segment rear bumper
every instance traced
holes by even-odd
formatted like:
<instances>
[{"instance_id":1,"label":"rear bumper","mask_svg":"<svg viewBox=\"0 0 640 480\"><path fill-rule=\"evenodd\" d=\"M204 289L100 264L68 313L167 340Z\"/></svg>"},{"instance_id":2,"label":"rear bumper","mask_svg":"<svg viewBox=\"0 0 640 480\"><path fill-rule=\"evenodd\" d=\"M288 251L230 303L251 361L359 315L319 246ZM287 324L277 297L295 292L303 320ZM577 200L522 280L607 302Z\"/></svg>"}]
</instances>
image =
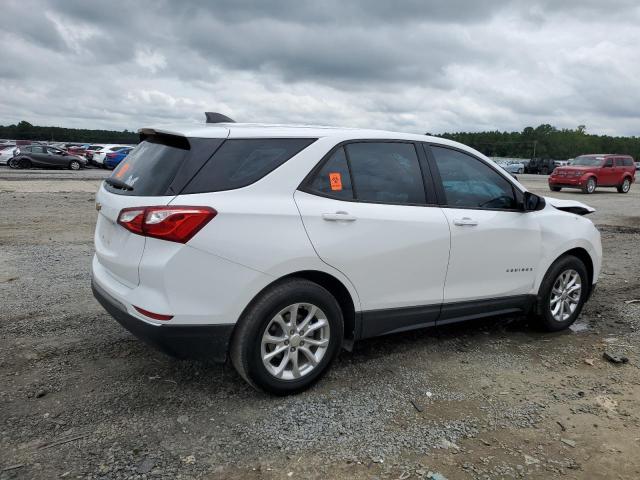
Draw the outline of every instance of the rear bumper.
<instances>
[{"instance_id":1,"label":"rear bumper","mask_svg":"<svg viewBox=\"0 0 640 480\"><path fill-rule=\"evenodd\" d=\"M157 325L145 322L129 314L125 306L92 281L93 295L106 311L124 327L139 339L163 352L176 358L209 360L221 363L226 361L229 344L234 325L230 324L212 325Z\"/></svg>"}]
</instances>

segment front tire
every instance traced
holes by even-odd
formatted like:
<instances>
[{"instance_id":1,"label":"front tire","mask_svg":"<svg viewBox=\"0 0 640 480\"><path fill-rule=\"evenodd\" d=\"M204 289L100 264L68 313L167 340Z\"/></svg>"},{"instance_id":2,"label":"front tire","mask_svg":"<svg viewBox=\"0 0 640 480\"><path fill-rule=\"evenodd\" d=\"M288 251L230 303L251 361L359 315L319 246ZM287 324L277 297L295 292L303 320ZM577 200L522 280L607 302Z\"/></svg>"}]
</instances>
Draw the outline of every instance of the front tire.
<instances>
[{"instance_id":1,"label":"front tire","mask_svg":"<svg viewBox=\"0 0 640 480\"><path fill-rule=\"evenodd\" d=\"M524 168L519 168L517 173L519 174L523 174L524 172Z\"/></svg>"},{"instance_id":2,"label":"front tire","mask_svg":"<svg viewBox=\"0 0 640 480\"><path fill-rule=\"evenodd\" d=\"M628 193L630 189L631 183L630 179L629 178L625 178L623 182L620 186L617 187L617 191L620 193Z\"/></svg>"},{"instance_id":3,"label":"front tire","mask_svg":"<svg viewBox=\"0 0 640 480\"><path fill-rule=\"evenodd\" d=\"M558 192L561 191L561 187L550 186L550 190L554 192Z\"/></svg>"},{"instance_id":4,"label":"front tire","mask_svg":"<svg viewBox=\"0 0 640 480\"><path fill-rule=\"evenodd\" d=\"M269 287L256 298L245 311L237 325L231 342L230 355L232 363L240 375L253 387L278 395L285 395L303 391L317 382L326 371L341 347L344 333L343 315L340 306L333 295L316 283L303 279L291 278Z\"/></svg>"},{"instance_id":5,"label":"front tire","mask_svg":"<svg viewBox=\"0 0 640 480\"><path fill-rule=\"evenodd\" d=\"M548 270L541 284L538 296L538 311L537 315L539 324L544 330L552 332L566 329L577 319L586 301L590 288L587 270L583 262L577 257L570 255L565 255L557 260Z\"/></svg>"},{"instance_id":6,"label":"front tire","mask_svg":"<svg viewBox=\"0 0 640 480\"><path fill-rule=\"evenodd\" d=\"M79 170L81 167L80 161L74 160L69 163L69 169L72 170Z\"/></svg>"},{"instance_id":7,"label":"front tire","mask_svg":"<svg viewBox=\"0 0 640 480\"><path fill-rule=\"evenodd\" d=\"M583 193L590 194L591 194L595 191L597 184L595 178L592 177L588 179L586 183L582 188Z\"/></svg>"}]
</instances>

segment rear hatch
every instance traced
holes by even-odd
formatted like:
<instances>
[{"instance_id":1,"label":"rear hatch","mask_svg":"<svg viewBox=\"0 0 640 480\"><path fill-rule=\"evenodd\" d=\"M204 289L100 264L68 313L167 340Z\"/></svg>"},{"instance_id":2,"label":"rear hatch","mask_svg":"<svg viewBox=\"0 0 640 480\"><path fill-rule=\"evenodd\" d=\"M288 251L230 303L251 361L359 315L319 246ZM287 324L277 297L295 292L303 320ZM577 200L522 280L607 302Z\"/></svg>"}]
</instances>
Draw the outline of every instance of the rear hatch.
<instances>
[{"instance_id":1,"label":"rear hatch","mask_svg":"<svg viewBox=\"0 0 640 480\"><path fill-rule=\"evenodd\" d=\"M145 246L145 237L131 232L117 223L118 217L123 208L168 205L211 156L222 143L228 134L227 129L217 128L220 138L187 138L176 135L148 131L141 135L141 143L130 152L101 186L96 197L96 206L99 211L95 234L95 247L97 260L116 280L132 289L139 284L139 265L143 255Z\"/></svg>"}]
</instances>

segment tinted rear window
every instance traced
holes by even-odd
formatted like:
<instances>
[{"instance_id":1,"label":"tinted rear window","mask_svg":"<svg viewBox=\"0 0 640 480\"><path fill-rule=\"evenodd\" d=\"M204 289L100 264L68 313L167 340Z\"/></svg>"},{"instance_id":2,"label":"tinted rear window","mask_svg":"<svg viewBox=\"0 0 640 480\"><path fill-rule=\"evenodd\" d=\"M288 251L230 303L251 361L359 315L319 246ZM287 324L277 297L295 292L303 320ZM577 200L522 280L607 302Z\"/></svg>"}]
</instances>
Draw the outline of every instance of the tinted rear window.
<instances>
[{"instance_id":1,"label":"tinted rear window","mask_svg":"<svg viewBox=\"0 0 640 480\"><path fill-rule=\"evenodd\" d=\"M105 183L105 188L112 193L134 196L156 196L175 195L181 191L188 182L212 155L224 140L211 138L190 138L168 135L152 135L141 137L142 142L128 153L126 158L113 172L112 177L125 183L133 188L133 190L124 190Z\"/></svg>"},{"instance_id":2,"label":"tinted rear window","mask_svg":"<svg viewBox=\"0 0 640 480\"><path fill-rule=\"evenodd\" d=\"M273 138L269 139L227 139L181 193L186 194L211 192L235 189L249 185L257 181L287 161L316 140L305 138Z\"/></svg>"},{"instance_id":3,"label":"tinted rear window","mask_svg":"<svg viewBox=\"0 0 640 480\"><path fill-rule=\"evenodd\" d=\"M634 164L632 159L628 157L624 158L622 158L621 161L621 163L619 159L619 163L624 166L633 166Z\"/></svg>"}]
</instances>

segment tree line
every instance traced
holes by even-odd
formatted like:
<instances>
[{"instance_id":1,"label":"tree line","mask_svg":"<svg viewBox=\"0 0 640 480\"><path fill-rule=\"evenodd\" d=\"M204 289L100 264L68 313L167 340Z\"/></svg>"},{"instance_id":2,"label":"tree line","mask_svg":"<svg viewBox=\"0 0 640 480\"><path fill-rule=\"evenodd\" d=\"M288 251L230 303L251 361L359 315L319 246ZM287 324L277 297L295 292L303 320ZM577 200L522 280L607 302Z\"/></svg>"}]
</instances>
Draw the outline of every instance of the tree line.
<instances>
[{"instance_id":1,"label":"tree line","mask_svg":"<svg viewBox=\"0 0 640 480\"><path fill-rule=\"evenodd\" d=\"M138 144L139 138L137 133L126 130L120 131L83 129L43 126L35 126L25 121L21 121L16 125L0 126L0 138L4 139L21 140L57 141L62 142L95 143Z\"/></svg>"},{"instance_id":2,"label":"tree line","mask_svg":"<svg viewBox=\"0 0 640 480\"><path fill-rule=\"evenodd\" d=\"M574 129L558 129L548 124L543 124L535 128L527 127L520 132L502 132L498 131L445 133L436 136L460 142L472 147L488 156L497 157L528 158L537 157L559 159L573 158L581 154L594 153L616 153L632 155L636 160L640 159L640 137L621 137L587 134L585 125L581 125ZM0 138L7 139L94 143L115 143L134 144L139 141L138 134L127 130L120 131L82 129L42 126L35 126L25 121L21 121L16 125L0 126Z\"/></svg>"},{"instance_id":3,"label":"tree line","mask_svg":"<svg viewBox=\"0 0 640 480\"><path fill-rule=\"evenodd\" d=\"M535 128L527 127L520 132L499 132L501 131L445 133L437 136L463 143L491 157L529 158L536 157L559 159L574 158L582 154L597 153L615 153L632 155L636 160L640 159L640 137L615 137L607 135L599 135L587 134L585 125L581 125L574 129L558 129L548 124L543 124Z\"/></svg>"}]
</instances>

